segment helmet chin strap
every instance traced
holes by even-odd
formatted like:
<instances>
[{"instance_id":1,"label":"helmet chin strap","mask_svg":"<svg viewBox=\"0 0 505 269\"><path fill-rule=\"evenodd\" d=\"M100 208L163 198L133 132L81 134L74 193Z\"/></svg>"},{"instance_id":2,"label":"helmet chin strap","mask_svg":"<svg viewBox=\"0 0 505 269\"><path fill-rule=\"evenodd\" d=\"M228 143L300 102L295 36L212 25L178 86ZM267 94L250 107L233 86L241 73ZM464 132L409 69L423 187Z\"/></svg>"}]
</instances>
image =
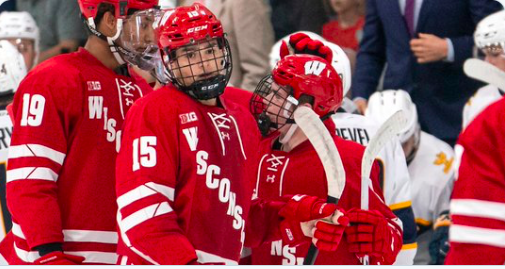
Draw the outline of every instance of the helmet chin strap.
<instances>
[{"instance_id":1,"label":"helmet chin strap","mask_svg":"<svg viewBox=\"0 0 505 269\"><path fill-rule=\"evenodd\" d=\"M123 24L123 19L117 19L116 34L112 37L108 37L103 34L96 29L96 26L93 18L88 18L87 23L88 21L88 27L91 31L95 35L103 40L107 41L109 48L116 60L120 65L122 65L126 63L123 59L119 51L118 47L119 47L115 42L119 37L121 33Z\"/></svg>"}]
</instances>

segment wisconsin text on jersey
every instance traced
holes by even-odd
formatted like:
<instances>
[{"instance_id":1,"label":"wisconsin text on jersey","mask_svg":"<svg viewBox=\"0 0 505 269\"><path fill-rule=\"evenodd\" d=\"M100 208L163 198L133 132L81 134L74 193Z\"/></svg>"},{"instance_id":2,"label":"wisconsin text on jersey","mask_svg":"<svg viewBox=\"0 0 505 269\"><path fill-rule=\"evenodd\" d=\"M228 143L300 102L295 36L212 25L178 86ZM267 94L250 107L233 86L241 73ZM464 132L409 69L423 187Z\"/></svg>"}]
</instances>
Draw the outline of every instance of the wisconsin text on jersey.
<instances>
[{"instance_id":1,"label":"wisconsin text on jersey","mask_svg":"<svg viewBox=\"0 0 505 269\"><path fill-rule=\"evenodd\" d=\"M104 121L103 130L107 131L106 138L110 143L116 142L116 151L119 152L121 141L121 126L118 126L116 119L108 117L108 107L104 106L104 96L93 95L88 97L89 113L89 119L103 119ZM143 96L143 94L139 86L131 82L124 81L124 80L116 77L116 83L119 97L122 120L125 118L125 113L133 104L134 100ZM101 85L99 81L88 81L87 83L89 91L97 91L98 94L101 89Z\"/></svg>"}]
</instances>

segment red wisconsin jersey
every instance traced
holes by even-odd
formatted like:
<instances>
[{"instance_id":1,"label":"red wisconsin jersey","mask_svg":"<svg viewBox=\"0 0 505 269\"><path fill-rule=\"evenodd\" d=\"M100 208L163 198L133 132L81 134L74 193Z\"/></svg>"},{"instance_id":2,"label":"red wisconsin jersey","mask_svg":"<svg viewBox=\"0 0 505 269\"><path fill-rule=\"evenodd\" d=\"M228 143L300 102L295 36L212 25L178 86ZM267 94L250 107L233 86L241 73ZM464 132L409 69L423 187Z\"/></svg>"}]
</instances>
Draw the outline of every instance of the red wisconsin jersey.
<instances>
[{"instance_id":1,"label":"red wisconsin jersey","mask_svg":"<svg viewBox=\"0 0 505 269\"><path fill-rule=\"evenodd\" d=\"M304 194L317 196L326 200L328 191L326 177L323 166L316 152L308 140L299 145L290 152L271 150L271 140L267 140L262 143L260 161L255 190L255 196L264 199L270 199L284 195L295 194ZM333 135L337 147L341 156L346 174L346 185L338 205L345 210L360 207L361 179L360 175L361 167L361 161L364 151L364 147L351 141L347 141ZM310 245L305 243L295 247L289 247L280 240L264 244L257 248L252 248L252 264L291 265L302 265ZM370 210L378 210L389 219L396 242L402 242L401 226L396 225L398 219L384 203L382 191L378 182L379 170L377 164L374 164L371 175L373 190L370 190L370 201L369 206ZM336 252L330 252L320 251L315 264L344 264L353 265L361 264L359 259L354 254L347 251L348 247L345 237L343 237ZM398 247L398 252L401 247L401 243L393 245Z\"/></svg>"},{"instance_id":2,"label":"red wisconsin jersey","mask_svg":"<svg viewBox=\"0 0 505 269\"><path fill-rule=\"evenodd\" d=\"M462 133L455 148L456 155L460 160L460 164L450 206L450 211L452 218L452 224L449 230L450 250L446 259L446 264L486 264L503 265L505 261L505 126L504 122L505 110L505 99L501 99L482 112Z\"/></svg>"},{"instance_id":3,"label":"red wisconsin jersey","mask_svg":"<svg viewBox=\"0 0 505 269\"><path fill-rule=\"evenodd\" d=\"M244 241L246 219L251 202L253 169L259 135L253 118L246 108L227 99L225 94L219 98L222 106L206 106L172 87L165 87L136 102L127 118L122 146L117 162L117 200L119 207L118 224L120 231L120 243L118 251L121 256L121 264L186 264L197 259L201 263L216 263L237 264ZM238 90L227 87L226 91Z\"/></svg>"},{"instance_id":4,"label":"red wisconsin jersey","mask_svg":"<svg viewBox=\"0 0 505 269\"><path fill-rule=\"evenodd\" d=\"M115 159L120 144L121 128L125 115L135 100L146 93L129 77L118 75L95 58L82 47L78 52L56 57L43 63L30 73L21 84L15 96L13 106L15 121L8 161L7 182L7 202L13 218L13 230L1 244L1 253L11 264L30 263L40 257L34 247L49 243L62 242L64 252L85 257L85 263L115 264L117 259L116 207L114 191Z\"/></svg>"}]
</instances>

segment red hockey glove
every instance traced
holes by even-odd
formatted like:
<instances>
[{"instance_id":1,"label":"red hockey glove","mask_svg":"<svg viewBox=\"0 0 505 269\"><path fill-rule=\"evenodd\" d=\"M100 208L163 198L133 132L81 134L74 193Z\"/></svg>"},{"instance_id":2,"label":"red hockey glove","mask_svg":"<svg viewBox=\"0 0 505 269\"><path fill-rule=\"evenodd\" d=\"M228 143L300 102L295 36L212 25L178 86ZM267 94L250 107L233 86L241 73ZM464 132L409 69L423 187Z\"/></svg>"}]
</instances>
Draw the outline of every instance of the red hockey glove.
<instances>
[{"instance_id":1,"label":"red hockey glove","mask_svg":"<svg viewBox=\"0 0 505 269\"><path fill-rule=\"evenodd\" d=\"M34 262L35 264L40 265L80 265L85 259L84 257L72 255L65 254L59 251L55 251L41 257Z\"/></svg>"},{"instance_id":2,"label":"red hockey glove","mask_svg":"<svg viewBox=\"0 0 505 269\"><path fill-rule=\"evenodd\" d=\"M315 226L312 230L312 234L313 238L312 241L315 246L319 249L325 251L336 251L341 240L344 232L349 223L349 219L344 215L344 210L340 209L331 217L331 223L324 220L316 222Z\"/></svg>"},{"instance_id":3,"label":"red hockey glove","mask_svg":"<svg viewBox=\"0 0 505 269\"><path fill-rule=\"evenodd\" d=\"M321 41L312 39L307 35L303 33L297 33L290 36L289 44L293 50L294 54L308 54L318 56L323 58L330 63L332 62L333 55L332 51L329 47L324 45ZM283 41L281 45L280 52L280 57L283 58L286 56L291 54L287 43Z\"/></svg>"},{"instance_id":4,"label":"red hockey glove","mask_svg":"<svg viewBox=\"0 0 505 269\"><path fill-rule=\"evenodd\" d=\"M346 230L346 235L349 246L349 251L355 253L359 258L368 255L374 258L383 264L391 264L395 261L397 253L401 247L402 242L394 242L393 231L394 228L390 226L387 219L380 212L375 210L367 211L354 208L349 211L346 215L349 219L350 225Z\"/></svg>"},{"instance_id":5,"label":"red hockey glove","mask_svg":"<svg viewBox=\"0 0 505 269\"><path fill-rule=\"evenodd\" d=\"M284 207L280 208L279 215L285 219L280 223L281 235L284 242L292 247L305 241L309 241L311 233L312 228L316 221L315 220L321 219L332 215L337 209L336 205L324 203L324 200L314 196L300 195L295 195L290 198ZM308 225L304 225L305 229L303 231L300 223L314 221Z\"/></svg>"}]
</instances>

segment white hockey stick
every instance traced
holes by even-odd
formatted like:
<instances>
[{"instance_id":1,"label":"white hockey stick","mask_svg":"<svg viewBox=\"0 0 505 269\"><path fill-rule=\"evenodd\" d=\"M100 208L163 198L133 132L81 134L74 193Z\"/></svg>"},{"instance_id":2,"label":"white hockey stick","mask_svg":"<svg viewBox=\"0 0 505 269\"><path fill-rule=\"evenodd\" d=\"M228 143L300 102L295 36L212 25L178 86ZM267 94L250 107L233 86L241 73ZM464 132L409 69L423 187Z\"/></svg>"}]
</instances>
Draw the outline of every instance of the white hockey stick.
<instances>
[{"instance_id":1,"label":"white hockey stick","mask_svg":"<svg viewBox=\"0 0 505 269\"><path fill-rule=\"evenodd\" d=\"M401 131L406 127L408 121L403 110L400 110L396 112L382 124L376 133L371 139L365 150L362 160L361 167L361 209L365 210L369 210L369 200L370 176L371 171L374 160L386 144L390 141ZM363 259L363 265L369 265L369 257L365 256Z\"/></svg>"},{"instance_id":2,"label":"white hockey stick","mask_svg":"<svg viewBox=\"0 0 505 269\"><path fill-rule=\"evenodd\" d=\"M341 158L334 141L328 130L319 117L310 107L300 106L294 111L294 119L299 128L300 128L307 137L316 151L323 165L327 180L328 188L328 195L327 202L337 204L345 187L345 181L346 179L345 172ZM318 249L312 244L304 261L304 265L306 264L313 265L318 255Z\"/></svg>"},{"instance_id":3,"label":"white hockey stick","mask_svg":"<svg viewBox=\"0 0 505 269\"><path fill-rule=\"evenodd\" d=\"M505 91L505 72L501 70L493 65L485 61L478 59L473 58L465 61L464 66L464 71L467 76L498 87L501 91Z\"/></svg>"}]
</instances>

